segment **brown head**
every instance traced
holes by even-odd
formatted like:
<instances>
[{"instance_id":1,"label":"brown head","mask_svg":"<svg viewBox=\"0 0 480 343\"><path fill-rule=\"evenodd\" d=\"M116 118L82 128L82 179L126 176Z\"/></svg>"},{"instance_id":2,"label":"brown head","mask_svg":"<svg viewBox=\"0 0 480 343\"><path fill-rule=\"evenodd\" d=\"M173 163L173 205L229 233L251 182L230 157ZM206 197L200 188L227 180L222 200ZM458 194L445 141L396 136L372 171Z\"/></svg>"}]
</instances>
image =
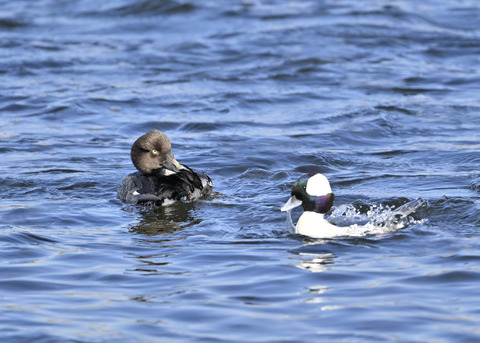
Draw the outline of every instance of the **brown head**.
<instances>
[{"instance_id":1,"label":"brown head","mask_svg":"<svg viewBox=\"0 0 480 343\"><path fill-rule=\"evenodd\" d=\"M146 175L158 175L167 176L176 173L181 167L175 159L171 150L171 144L169 138L162 132L158 130L151 130L136 140L132 146L131 151L131 158L134 165L140 172Z\"/></svg>"}]
</instances>

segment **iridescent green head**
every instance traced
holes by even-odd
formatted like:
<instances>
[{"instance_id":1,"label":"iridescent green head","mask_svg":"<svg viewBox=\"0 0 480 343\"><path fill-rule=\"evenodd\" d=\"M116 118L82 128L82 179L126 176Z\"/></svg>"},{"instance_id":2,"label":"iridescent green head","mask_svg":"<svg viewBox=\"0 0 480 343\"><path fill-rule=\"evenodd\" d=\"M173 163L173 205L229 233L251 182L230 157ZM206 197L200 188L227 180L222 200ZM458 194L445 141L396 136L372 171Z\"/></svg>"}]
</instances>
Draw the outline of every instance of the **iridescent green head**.
<instances>
[{"instance_id":1,"label":"iridescent green head","mask_svg":"<svg viewBox=\"0 0 480 343\"><path fill-rule=\"evenodd\" d=\"M304 175L298 179L292 187L291 196L287 203L282 207L281 211L287 211L302 204L303 210L320 213L325 213L329 211L333 204L334 198L328 179L324 175L317 173L310 173Z\"/></svg>"}]
</instances>

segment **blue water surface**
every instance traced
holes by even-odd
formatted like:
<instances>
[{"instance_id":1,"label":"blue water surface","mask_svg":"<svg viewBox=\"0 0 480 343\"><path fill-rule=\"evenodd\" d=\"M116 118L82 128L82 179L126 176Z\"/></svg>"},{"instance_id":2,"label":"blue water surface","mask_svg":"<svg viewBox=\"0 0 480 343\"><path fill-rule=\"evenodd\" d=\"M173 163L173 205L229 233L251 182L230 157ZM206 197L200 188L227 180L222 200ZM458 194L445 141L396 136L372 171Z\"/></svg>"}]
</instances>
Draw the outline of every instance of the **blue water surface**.
<instances>
[{"instance_id":1,"label":"blue water surface","mask_svg":"<svg viewBox=\"0 0 480 343\"><path fill-rule=\"evenodd\" d=\"M0 4L0 292L0 335L6 342L475 342L480 340L480 217L480 3L476 1L378 1L184 0L38 1L18 0ZM129 154L132 141L154 127L169 135L177 161L206 172L213 178L215 195L204 201L148 210L124 204L116 198L116 190L124 176L134 171ZM321 172L330 179L335 196L334 213L362 216L381 216L382 211L421 197L427 203L411 216L408 228L384 235L318 240L291 234L280 207L289 197L291 184L305 172Z\"/></svg>"}]
</instances>

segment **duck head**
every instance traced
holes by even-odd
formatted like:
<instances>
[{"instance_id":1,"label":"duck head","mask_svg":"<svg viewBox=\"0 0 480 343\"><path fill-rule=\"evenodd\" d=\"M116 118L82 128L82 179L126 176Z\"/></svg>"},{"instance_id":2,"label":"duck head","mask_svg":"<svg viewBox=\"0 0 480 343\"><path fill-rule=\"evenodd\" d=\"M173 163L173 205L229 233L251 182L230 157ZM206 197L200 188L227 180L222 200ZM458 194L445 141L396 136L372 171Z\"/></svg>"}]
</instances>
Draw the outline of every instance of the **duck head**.
<instances>
[{"instance_id":1,"label":"duck head","mask_svg":"<svg viewBox=\"0 0 480 343\"><path fill-rule=\"evenodd\" d=\"M155 175L168 176L174 174L180 170L181 166L175 159L171 149L171 144L169 138L162 132L158 130L151 130L136 140L132 146L131 151L131 159L134 165L139 171L145 175Z\"/></svg>"},{"instance_id":2,"label":"duck head","mask_svg":"<svg viewBox=\"0 0 480 343\"><path fill-rule=\"evenodd\" d=\"M302 205L304 211L308 211L320 213L325 213L329 211L333 204L334 198L328 179L323 175L319 173L310 173L304 175L297 180L292 187L291 196L289 200L285 203L281 209L281 211L288 211L295 207Z\"/></svg>"}]
</instances>

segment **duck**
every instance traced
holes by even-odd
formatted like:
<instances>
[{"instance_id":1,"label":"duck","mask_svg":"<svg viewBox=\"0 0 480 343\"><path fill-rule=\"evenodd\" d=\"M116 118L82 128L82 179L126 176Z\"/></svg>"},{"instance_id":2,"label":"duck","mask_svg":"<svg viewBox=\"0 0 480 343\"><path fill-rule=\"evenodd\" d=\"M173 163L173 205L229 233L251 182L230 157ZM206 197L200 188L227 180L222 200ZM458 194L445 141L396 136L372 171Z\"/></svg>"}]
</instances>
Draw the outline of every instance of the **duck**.
<instances>
[{"instance_id":1,"label":"duck","mask_svg":"<svg viewBox=\"0 0 480 343\"><path fill-rule=\"evenodd\" d=\"M292 185L291 196L285 204L280 209L282 212L289 211L298 206L302 206L304 211L299 218L295 227L295 233L313 238L330 238L342 236L363 236L370 233L385 232L385 227L396 229L404 228L406 224L401 221L424 204L423 200L417 199L409 202L399 207L387 216L380 226L376 226L368 223L363 226L354 225L348 226L339 226L329 222L324 215L332 208L334 200L334 195L327 177L319 173L310 173L302 176Z\"/></svg>"},{"instance_id":2,"label":"duck","mask_svg":"<svg viewBox=\"0 0 480 343\"><path fill-rule=\"evenodd\" d=\"M329 181L323 174L317 173L309 173L302 176L292 185L291 196L285 204L280 208L283 213L301 205L304 210L295 227L295 233L314 238L327 238L345 235L348 227L339 227L331 223L324 218L325 214L333 207L334 197Z\"/></svg>"},{"instance_id":3,"label":"duck","mask_svg":"<svg viewBox=\"0 0 480 343\"><path fill-rule=\"evenodd\" d=\"M138 138L131 147L131 160L137 171L126 176L117 191L117 197L125 203L149 206L168 206L178 201L193 201L207 197L212 193L213 183L210 177L205 173L179 163L174 157L170 140L166 134L159 130L153 129Z\"/></svg>"}]
</instances>

